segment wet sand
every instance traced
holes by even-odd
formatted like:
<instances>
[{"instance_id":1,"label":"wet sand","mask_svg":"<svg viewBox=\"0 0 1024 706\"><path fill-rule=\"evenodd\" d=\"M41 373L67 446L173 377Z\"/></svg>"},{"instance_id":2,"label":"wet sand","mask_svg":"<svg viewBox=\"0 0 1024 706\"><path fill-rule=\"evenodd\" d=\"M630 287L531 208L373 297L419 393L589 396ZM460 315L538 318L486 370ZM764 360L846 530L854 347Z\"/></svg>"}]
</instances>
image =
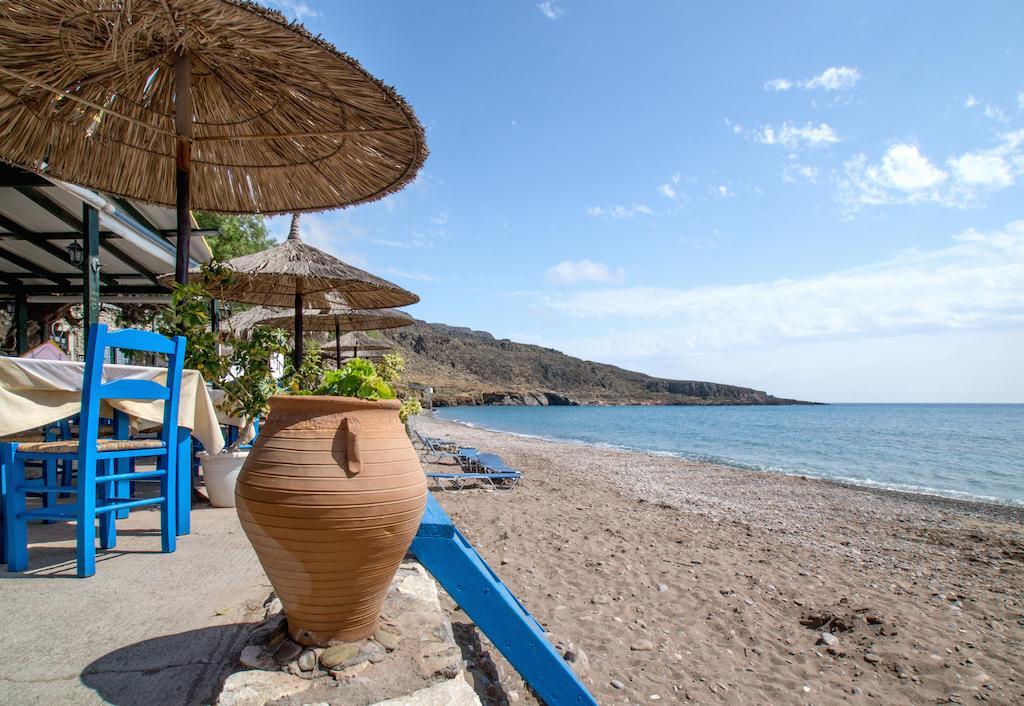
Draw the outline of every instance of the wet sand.
<instances>
[{"instance_id":1,"label":"wet sand","mask_svg":"<svg viewBox=\"0 0 1024 706\"><path fill-rule=\"evenodd\" d=\"M511 491L476 489L436 493L444 506L493 568L556 639L582 650L589 665L585 681L601 704L646 703L817 704L870 702L887 704L1024 703L1024 510L856 487L810 479L752 472L663 456L551 442L486 431L422 416L414 422L419 431L496 453L524 473L524 480ZM536 703L513 670L485 642L486 655L468 655L480 676L476 688L492 702ZM493 657L501 684L488 684L486 673Z\"/></svg>"}]
</instances>

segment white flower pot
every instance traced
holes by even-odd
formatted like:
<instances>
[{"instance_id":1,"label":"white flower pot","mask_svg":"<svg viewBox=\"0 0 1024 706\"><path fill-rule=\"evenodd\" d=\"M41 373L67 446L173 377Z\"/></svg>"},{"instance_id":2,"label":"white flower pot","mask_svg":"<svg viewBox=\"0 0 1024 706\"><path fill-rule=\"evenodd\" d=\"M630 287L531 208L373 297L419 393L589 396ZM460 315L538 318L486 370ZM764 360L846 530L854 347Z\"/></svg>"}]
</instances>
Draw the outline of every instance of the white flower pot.
<instances>
[{"instance_id":1,"label":"white flower pot","mask_svg":"<svg viewBox=\"0 0 1024 706\"><path fill-rule=\"evenodd\" d=\"M198 453L201 463L207 491L211 504L215 507L235 507L235 485L240 470L249 452L244 450L233 452L224 452L213 455L203 452Z\"/></svg>"}]
</instances>

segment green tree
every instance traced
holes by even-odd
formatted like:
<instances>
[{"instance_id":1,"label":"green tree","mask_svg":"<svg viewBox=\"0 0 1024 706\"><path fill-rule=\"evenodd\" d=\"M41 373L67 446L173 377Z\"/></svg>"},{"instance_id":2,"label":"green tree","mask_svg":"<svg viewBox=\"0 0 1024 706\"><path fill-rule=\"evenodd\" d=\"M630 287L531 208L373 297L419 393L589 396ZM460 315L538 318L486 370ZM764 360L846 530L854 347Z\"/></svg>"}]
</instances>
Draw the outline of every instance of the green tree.
<instances>
[{"instance_id":1,"label":"green tree","mask_svg":"<svg viewBox=\"0 0 1024 706\"><path fill-rule=\"evenodd\" d=\"M196 212L195 216L200 229L217 229L222 233L209 239L211 249L215 258L221 260L227 260L238 256L262 251L277 243L269 234L264 216L251 214L241 215L226 215Z\"/></svg>"}]
</instances>

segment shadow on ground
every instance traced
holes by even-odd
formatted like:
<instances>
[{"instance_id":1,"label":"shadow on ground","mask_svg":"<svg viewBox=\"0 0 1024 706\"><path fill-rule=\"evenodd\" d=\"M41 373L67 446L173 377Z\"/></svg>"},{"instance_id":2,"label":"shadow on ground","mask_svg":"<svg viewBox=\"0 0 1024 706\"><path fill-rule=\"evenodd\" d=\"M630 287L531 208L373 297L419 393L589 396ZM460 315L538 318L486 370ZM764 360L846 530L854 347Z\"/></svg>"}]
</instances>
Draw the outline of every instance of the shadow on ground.
<instances>
[{"instance_id":1,"label":"shadow on ground","mask_svg":"<svg viewBox=\"0 0 1024 706\"><path fill-rule=\"evenodd\" d=\"M238 623L210 627L146 640L113 651L92 662L80 673L80 682L95 692L104 702L118 706L153 706L157 704L213 704L226 678L237 668L237 659L253 628L253 623Z\"/></svg>"}]
</instances>

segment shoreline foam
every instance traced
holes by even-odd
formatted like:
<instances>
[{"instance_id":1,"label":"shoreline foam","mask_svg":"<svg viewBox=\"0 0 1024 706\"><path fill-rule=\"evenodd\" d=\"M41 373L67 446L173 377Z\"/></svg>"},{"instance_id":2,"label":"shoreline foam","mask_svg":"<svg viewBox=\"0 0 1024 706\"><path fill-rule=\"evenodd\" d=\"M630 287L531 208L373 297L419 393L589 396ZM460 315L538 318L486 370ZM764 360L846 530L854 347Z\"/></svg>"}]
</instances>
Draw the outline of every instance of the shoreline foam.
<instances>
[{"instance_id":1,"label":"shoreline foam","mask_svg":"<svg viewBox=\"0 0 1024 706\"><path fill-rule=\"evenodd\" d=\"M750 463L709 455L657 450L576 439L541 436L485 426L461 420L439 417L431 411L424 414L437 421L482 431L557 444L572 444L592 448L616 450L624 452L675 458L685 461L758 474L774 474L811 480L847 487L890 493L986 506L996 509L1004 509L1021 512L1019 516L1024 522L1024 503L992 496L977 495L961 491L893 483L822 474L813 470L784 468Z\"/></svg>"}]
</instances>

